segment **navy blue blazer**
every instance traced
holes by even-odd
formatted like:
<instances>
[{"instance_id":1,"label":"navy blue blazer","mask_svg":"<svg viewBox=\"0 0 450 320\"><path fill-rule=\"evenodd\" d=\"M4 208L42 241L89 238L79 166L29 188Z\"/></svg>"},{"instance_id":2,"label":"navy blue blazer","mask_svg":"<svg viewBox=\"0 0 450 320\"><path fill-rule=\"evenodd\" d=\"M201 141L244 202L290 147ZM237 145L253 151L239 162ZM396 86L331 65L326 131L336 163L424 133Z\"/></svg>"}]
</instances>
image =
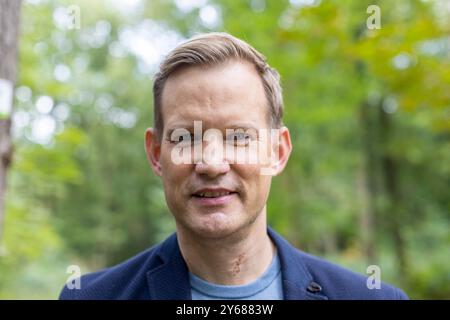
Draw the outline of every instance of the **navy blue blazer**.
<instances>
[{"instance_id":1,"label":"navy blue blazer","mask_svg":"<svg viewBox=\"0 0 450 320\"><path fill-rule=\"evenodd\" d=\"M175 233L163 242L141 253L121 264L93 273L82 276L80 280L81 289L69 289L65 286L60 295L60 299L141 299L164 300L191 300L191 294L188 270L179 248ZM273 230L269 228L267 232L276 245L280 259L281 265L284 300L294 300L313 299L317 300L338 299L408 299L405 292L382 282L380 289L367 289L367 277L348 270L324 260L305 253L295 248Z\"/></svg>"}]
</instances>

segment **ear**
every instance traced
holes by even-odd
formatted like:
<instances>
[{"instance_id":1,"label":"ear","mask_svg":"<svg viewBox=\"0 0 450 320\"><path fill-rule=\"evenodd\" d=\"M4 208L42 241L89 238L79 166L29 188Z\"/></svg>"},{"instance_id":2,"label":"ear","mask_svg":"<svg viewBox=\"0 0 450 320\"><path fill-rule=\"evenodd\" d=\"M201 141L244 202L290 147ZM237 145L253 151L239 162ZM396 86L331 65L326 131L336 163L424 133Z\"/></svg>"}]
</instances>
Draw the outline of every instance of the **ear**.
<instances>
[{"instance_id":1,"label":"ear","mask_svg":"<svg viewBox=\"0 0 450 320\"><path fill-rule=\"evenodd\" d=\"M161 148L161 144L158 140L156 132L154 128L148 128L145 133L145 148L148 160L152 168L154 173L158 176L162 175L160 160Z\"/></svg>"},{"instance_id":2,"label":"ear","mask_svg":"<svg viewBox=\"0 0 450 320\"><path fill-rule=\"evenodd\" d=\"M267 171L267 174L275 176L280 174L286 166L290 156L292 150L292 146L289 131L287 127L281 127L277 132L277 134L273 134L271 137L272 153L270 166Z\"/></svg>"}]
</instances>

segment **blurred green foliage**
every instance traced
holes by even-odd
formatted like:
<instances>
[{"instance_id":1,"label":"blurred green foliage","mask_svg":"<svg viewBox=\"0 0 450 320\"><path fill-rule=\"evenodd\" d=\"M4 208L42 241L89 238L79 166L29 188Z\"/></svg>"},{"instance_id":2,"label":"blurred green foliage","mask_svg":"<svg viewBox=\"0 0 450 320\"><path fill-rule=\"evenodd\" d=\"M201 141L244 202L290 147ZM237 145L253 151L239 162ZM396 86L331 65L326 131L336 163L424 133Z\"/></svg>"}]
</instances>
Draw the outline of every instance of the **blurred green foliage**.
<instances>
[{"instance_id":1,"label":"blurred green foliage","mask_svg":"<svg viewBox=\"0 0 450 320\"><path fill-rule=\"evenodd\" d=\"M269 223L298 247L364 273L369 263L381 266L382 280L404 288L411 298L450 298L449 220L450 128L450 13L445 1L400 0L396 1L285 1L252 0L158 1L57 1L25 1L22 12L20 48L19 79L15 105L15 152L13 166L9 174L5 231L0 254L0 298L56 298L67 276L66 267L72 264L80 264L84 273L120 262L159 241L174 231L174 224L166 206L162 186L148 166L143 146L144 130L152 124L152 76L162 55L179 41L199 32L226 31L254 45L281 74L285 101L285 122L291 131L294 150L286 171L274 180L268 207ZM60 22L68 6L75 4L81 9L81 29L69 29ZM381 29L369 30L366 25L367 7L372 4L381 7ZM53 102L48 111L36 107L41 96L50 96ZM42 137L41 123L54 128L50 136Z\"/></svg>"}]
</instances>

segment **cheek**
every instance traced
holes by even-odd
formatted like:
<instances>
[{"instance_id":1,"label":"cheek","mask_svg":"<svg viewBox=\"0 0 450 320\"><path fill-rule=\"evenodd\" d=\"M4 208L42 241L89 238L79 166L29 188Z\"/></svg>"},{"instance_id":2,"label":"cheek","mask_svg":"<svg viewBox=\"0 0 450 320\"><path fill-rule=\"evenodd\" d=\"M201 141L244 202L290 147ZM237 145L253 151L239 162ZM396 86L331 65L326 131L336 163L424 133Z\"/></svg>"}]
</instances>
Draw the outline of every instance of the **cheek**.
<instances>
[{"instance_id":1,"label":"cheek","mask_svg":"<svg viewBox=\"0 0 450 320\"><path fill-rule=\"evenodd\" d=\"M258 180L256 183L258 187L257 186L258 193L258 197L260 197L265 203L267 200L270 189L271 182L271 178L269 176L265 175L258 175Z\"/></svg>"},{"instance_id":2,"label":"cheek","mask_svg":"<svg viewBox=\"0 0 450 320\"><path fill-rule=\"evenodd\" d=\"M182 165L171 165L162 167L163 177L164 183L167 191L174 193L179 193L181 196L183 193L183 189L186 184L188 178L190 174L191 170L190 166Z\"/></svg>"},{"instance_id":3,"label":"cheek","mask_svg":"<svg viewBox=\"0 0 450 320\"><path fill-rule=\"evenodd\" d=\"M163 166L162 170L163 170L162 180L164 189L165 199L170 211L176 215L184 209L186 201L185 194L185 190L183 189L186 179L182 177L184 170L175 165L170 166Z\"/></svg>"},{"instance_id":4,"label":"cheek","mask_svg":"<svg viewBox=\"0 0 450 320\"><path fill-rule=\"evenodd\" d=\"M161 155L160 163L161 162L162 177L164 186L164 188L171 198L179 197L184 194L182 189L192 170L192 165L186 164L174 164L170 157L170 154L165 153Z\"/></svg>"},{"instance_id":5,"label":"cheek","mask_svg":"<svg viewBox=\"0 0 450 320\"><path fill-rule=\"evenodd\" d=\"M263 201L267 198L270 187L271 181L271 177L266 175L261 175L261 166L257 165L237 165L235 169L238 175L244 186L245 190L245 198L250 201Z\"/></svg>"},{"instance_id":6,"label":"cheek","mask_svg":"<svg viewBox=\"0 0 450 320\"><path fill-rule=\"evenodd\" d=\"M189 170L190 165L182 164L175 164L173 160L172 159L172 153L171 155L172 149L170 148L162 148L161 151L161 155L160 159L161 167L163 175L167 177L167 180L170 180L177 179L177 175L178 176Z\"/></svg>"}]
</instances>

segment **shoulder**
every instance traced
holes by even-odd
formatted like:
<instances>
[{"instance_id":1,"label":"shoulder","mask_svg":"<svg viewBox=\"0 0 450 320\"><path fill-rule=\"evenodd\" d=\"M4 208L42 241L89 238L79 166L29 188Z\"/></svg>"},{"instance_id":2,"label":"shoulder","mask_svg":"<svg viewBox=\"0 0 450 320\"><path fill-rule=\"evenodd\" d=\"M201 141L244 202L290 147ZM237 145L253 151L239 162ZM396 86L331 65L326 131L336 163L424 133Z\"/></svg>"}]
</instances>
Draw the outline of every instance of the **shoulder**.
<instances>
[{"instance_id":1,"label":"shoulder","mask_svg":"<svg viewBox=\"0 0 450 320\"><path fill-rule=\"evenodd\" d=\"M357 273L326 260L304 252L296 248L280 235L269 227L268 232L277 247L282 264L282 270L284 283L288 288L287 292L289 299L295 299L304 297L313 299L348 300L352 299L367 300L388 300L409 299L403 291L388 284L381 282L380 288L370 288L371 280L369 276Z\"/></svg>"},{"instance_id":2,"label":"shoulder","mask_svg":"<svg viewBox=\"0 0 450 320\"><path fill-rule=\"evenodd\" d=\"M88 300L93 299L97 300L118 299L145 299L148 294L148 287L146 281L146 275L149 270L157 266L159 262L156 253L162 244L158 244L140 253L126 261L115 266L81 276L80 281L80 288L69 289L67 285L64 286L60 294L59 299L64 300Z\"/></svg>"},{"instance_id":3,"label":"shoulder","mask_svg":"<svg viewBox=\"0 0 450 320\"><path fill-rule=\"evenodd\" d=\"M369 276L357 273L328 261L318 257L308 254L296 249L298 255L301 259L311 275L313 280L321 286L324 294L330 299L359 299L363 300L367 299L374 300L403 300L408 299L407 295L400 289L388 284L381 282L379 288L369 288L368 284Z\"/></svg>"}]
</instances>

